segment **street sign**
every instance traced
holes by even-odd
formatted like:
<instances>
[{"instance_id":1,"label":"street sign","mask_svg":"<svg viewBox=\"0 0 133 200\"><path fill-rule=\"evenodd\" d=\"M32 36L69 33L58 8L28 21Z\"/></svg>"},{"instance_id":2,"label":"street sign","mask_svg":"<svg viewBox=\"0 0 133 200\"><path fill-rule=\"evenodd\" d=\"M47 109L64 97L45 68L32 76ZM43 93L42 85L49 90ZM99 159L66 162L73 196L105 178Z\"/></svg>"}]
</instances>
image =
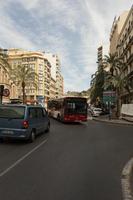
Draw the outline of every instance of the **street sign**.
<instances>
[{"instance_id":1,"label":"street sign","mask_svg":"<svg viewBox=\"0 0 133 200\"><path fill-rule=\"evenodd\" d=\"M103 94L103 96L116 96L116 92L114 91L104 91Z\"/></svg>"},{"instance_id":2,"label":"street sign","mask_svg":"<svg viewBox=\"0 0 133 200\"><path fill-rule=\"evenodd\" d=\"M116 92L114 91L104 91L103 94L103 102L105 103L109 102L110 103L115 103L116 101Z\"/></svg>"},{"instance_id":3,"label":"street sign","mask_svg":"<svg viewBox=\"0 0 133 200\"><path fill-rule=\"evenodd\" d=\"M7 97L11 94L10 93L9 89L4 89L3 92L3 96Z\"/></svg>"}]
</instances>

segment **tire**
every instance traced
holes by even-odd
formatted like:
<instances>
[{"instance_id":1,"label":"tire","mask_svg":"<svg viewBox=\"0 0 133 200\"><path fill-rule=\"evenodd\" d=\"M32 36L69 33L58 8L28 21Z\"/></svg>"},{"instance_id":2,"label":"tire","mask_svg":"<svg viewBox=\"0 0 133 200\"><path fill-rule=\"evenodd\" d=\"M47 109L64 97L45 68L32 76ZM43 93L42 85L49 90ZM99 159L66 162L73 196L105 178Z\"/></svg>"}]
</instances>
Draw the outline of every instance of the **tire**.
<instances>
[{"instance_id":1,"label":"tire","mask_svg":"<svg viewBox=\"0 0 133 200\"><path fill-rule=\"evenodd\" d=\"M32 131L28 140L30 143L34 142L35 140L35 131L32 130Z\"/></svg>"},{"instance_id":2,"label":"tire","mask_svg":"<svg viewBox=\"0 0 133 200\"><path fill-rule=\"evenodd\" d=\"M61 121L60 115L58 113L57 120L60 121Z\"/></svg>"},{"instance_id":3,"label":"tire","mask_svg":"<svg viewBox=\"0 0 133 200\"><path fill-rule=\"evenodd\" d=\"M3 143L4 142L4 138L0 138L0 143Z\"/></svg>"},{"instance_id":4,"label":"tire","mask_svg":"<svg viewBox=\"0 0 133 200\"><path fill-rule=\"evenodd\" d=\"M47 128L45 131L45 133L51 132L50 131L50 123L48 123Z\"/></svg>"}]
</instances>

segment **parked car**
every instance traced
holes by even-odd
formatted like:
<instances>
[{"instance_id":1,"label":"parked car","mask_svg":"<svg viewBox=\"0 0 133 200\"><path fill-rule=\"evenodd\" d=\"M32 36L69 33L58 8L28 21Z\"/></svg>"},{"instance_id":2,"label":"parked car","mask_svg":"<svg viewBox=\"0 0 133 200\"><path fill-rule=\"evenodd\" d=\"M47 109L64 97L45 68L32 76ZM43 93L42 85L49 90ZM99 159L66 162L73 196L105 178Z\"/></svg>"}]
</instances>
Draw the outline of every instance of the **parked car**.
<instances>
[{"instance_id":1,"label":"parked car","mask_svg":"<svg viewBox=\"0 0 133 200\"><path fill-rule=\"evenodd\" d=\"M10 104L12 105L7 104L9 105L0 105L0 139L7 138L11 138L28 140L31 142L33 142L34 141L36 136L40 133L47 132L49 132L50 128L50 121L47 114L46 110L42 106L26 105L18 105Z\"/></svg>"},{"instance_id":2,"label":"parked car","mask_svg":"<svg viewBox=\"0 0 133 200\"><path fill-rule=\"evenodd\" d=\"M87 109L88 115L92 115L91 116L93 115L93 110L90 108Z\"/></svg>"},{"instance_id":3,"label":"parked car","mask_svg":"<svg viewBox=\"0 0 133 200\"><path fill-rule=\"evenodd\" d=\"M96 117L100 115L102 113L102 109L100 108L95 108L95 106L92 110L92 116Z\"/></svg>"}]
</instances>

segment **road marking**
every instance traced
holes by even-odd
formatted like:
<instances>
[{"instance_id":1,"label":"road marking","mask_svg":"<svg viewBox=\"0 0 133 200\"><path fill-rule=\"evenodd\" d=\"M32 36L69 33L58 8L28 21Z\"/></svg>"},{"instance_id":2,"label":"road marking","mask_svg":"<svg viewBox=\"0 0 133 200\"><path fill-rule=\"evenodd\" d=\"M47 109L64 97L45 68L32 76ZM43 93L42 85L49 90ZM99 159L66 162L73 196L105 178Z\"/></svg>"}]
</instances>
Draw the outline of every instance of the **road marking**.
<instances>
[{"instance_id":1,"label":"road marking","mask_svg":"<svg viewBox=\"0 0 133 200\"><path fill-rule=\"evenodd\" d=\"M26 154L19 159L13 164L5 170L4 171L0 173L0 177L4 176L6 174L12 169L15 167L26 158L35 151L39 148L45 143L46 143L48 139L45 140L38 145Z\"/></svg>"},{"instance_id":2,"label":"road marking","mask_svg":"<svg viewBox=\"0 0 133 200\"><path fill-rule=\"evenodd\" d=\"M121 181L122 187L123 199L126 200L133 200L132 192L131 179L132 174L133 170L133 158L129 160L123 169L122 173L122 177Z\"/></svg>"}]
</instances>

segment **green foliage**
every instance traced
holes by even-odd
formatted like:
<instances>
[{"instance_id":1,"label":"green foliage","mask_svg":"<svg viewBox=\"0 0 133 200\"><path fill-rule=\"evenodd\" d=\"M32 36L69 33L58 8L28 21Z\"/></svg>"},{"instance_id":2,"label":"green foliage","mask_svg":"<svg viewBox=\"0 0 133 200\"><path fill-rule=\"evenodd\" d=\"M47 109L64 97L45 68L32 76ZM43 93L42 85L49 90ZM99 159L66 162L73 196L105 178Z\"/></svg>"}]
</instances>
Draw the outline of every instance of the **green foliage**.
<instances>
[{"instance_id":1,"label":"green foliage","mask_svg":"<svg viewBox=\"0 0 133 200\"><path fill-rule=\"evenodd\" d=\"M126 63L125 63L119 58L118 58L116 54L114 55L105 56L105 63L110 65L110 70L107 74L105 78L104 87L105 90L107 90L111 89L116 91L117 95L117 114L118 118L120 114L121 102L121 95L125 89L126 89L130 96L130 89L131 87L130 78L129 76L125 76L124 73L125 69L128 67Z\"/></svg>"},{"instance_id":2,"label":"green foliage","mask_svg":"<svg viewBox=\"0 0 133 200\"><path fill-rule=\"evenodd\" d=\"M121 60L117 57L117 54L108 54L110 55L105 55L104 58L104 62L105 66L109 65L110 69L110 72L112 76L114 73L118 73L120 69L120 64Z\"/></svg>"},{"instance_id":3,"label":"green foliage","mask_svg":"<svg viewBox=\"0 0 133 200\"><path fill-rule=\"evenodd\" d=\"M22 88L23 98L23 103L24 103L26 99L25 94L25 87L29 88L33 87L31 88L37 88L38 82L38 76L30 66L26 65L16 65L18 66L14 66L10 71L10 76L12 81L17 85Z\"/></svg>"},{"instance_id":4,"label":"green foliage","mask_svg":"<svg viewBox=\"0 0 133 200\"><path fill-rule=\"evenodd\" d=\"M121 95L123 92L125 88L130 95L131 95L131 93L130 91L132 87L131 79L130 79L129 75L127 76L124 75L124 72L127 67L127 64L123 62L123 60L122 59L117 57L117 54L108 54L110 55L105 55L105 57L103 61L103 66L99 67L95 74L93 76L92 74L91 87L91 96L90 94L91 99L91 103L96 103L98 98L99 99L102 100L103 89L104 90L115 90L117 94L117 109L118 117L120 113L121 99ZM110 70L107 72L104 71L105 66L106 67L109 66Z\"/></svg>"},{"instance_id":5,"label":"green foliage","mask_svg":"<svg viewBox=\"0 0 133 200\"><path fill-rule=\"evenodd\" d=\"M98 69L94 75L92 75L91 86L91 92L90 96L91 100L91 103L95 103L94 104L98 101L97 100L101 102L102 102L103 91L104 87L103 88L104 84L104 78L106 74L106 71L105 71L103 66L101 65Z\"/></svg>"}]
</instances>

